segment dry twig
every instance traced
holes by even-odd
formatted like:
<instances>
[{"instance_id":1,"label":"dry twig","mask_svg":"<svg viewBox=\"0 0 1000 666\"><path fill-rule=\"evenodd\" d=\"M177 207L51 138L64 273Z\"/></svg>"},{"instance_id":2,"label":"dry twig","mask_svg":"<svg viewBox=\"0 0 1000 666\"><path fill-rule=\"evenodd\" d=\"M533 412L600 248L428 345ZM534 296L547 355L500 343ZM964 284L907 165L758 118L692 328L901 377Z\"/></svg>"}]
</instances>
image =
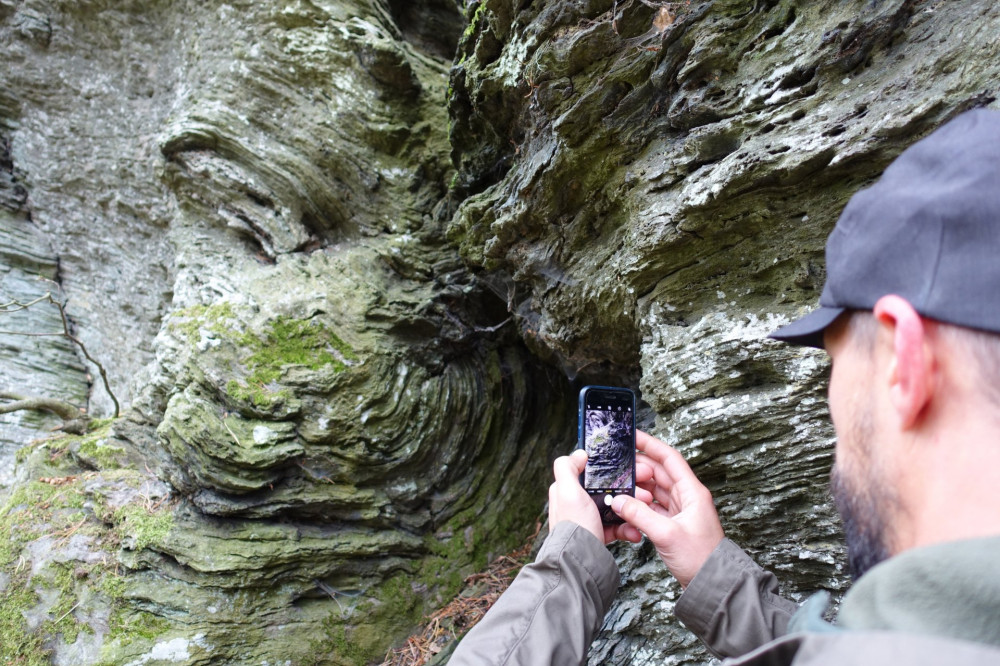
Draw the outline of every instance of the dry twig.
<instances>
[{"instance_id":1,"label":"dry twig","mask_svg":"<svg viewBox=\"0 0 1000 666\"><path fill-rule=\"evenodd\" d=\"M11 313L24 310L43 302L48 302L55 306L59 312L63 330L59 332L32 333L16 331L0 331L1 335L13 335L29 337L64 337L77 346L86 359L97 367L105 389L114 405L114 418L119 417L120 407L119 402L111 389L106 370L102 364L92 357L83 342L72 333L71 325L63 304L52 296L50 291L42 296L26 303L15 300L0 305L0 313ZM85 426L89 418L70 404L60 400L45 398L22 397L7 393L1 393L0 398L12 400L16 402L0 406L0 414L24 410L40 410L53 412L69 424L77 421L82 418ZM77 430L80 426L74 426Z\"/></svg>"}]
</instances>

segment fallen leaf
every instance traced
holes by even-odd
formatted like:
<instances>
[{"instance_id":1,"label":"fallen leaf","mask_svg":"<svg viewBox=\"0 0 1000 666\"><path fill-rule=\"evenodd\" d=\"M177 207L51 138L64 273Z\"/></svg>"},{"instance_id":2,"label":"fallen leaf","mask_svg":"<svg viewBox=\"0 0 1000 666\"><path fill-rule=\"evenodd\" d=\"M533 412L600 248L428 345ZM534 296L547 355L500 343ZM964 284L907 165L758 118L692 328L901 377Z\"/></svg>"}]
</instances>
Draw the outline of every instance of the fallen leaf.
<instances>
[{"instance_id":1,"label":"fallen leaf","mask_svg":"<svg viewBox=\"0 0 1000 666\"><path fill-rule=\"evenodd\" d=\"M39 479L39 482L55 486L59 486L71 483L76 480L76 476L68 476L66 477L43 477Z\"/></svg>"}]
</instances>

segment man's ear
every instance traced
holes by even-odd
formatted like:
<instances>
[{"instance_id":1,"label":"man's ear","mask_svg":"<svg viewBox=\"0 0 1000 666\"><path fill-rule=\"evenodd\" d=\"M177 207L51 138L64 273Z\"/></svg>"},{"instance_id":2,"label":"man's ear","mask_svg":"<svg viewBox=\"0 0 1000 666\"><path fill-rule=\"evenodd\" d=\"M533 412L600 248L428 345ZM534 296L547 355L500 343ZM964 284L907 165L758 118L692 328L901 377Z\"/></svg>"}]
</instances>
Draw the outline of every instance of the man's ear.
<instances>
[{"instance_id":1,"label":"man's ear","mask_svg":"<svg viewBox=\"0 0 1000 666\"><path fill-rule=\"evenodd\" d=\"M919 315L908 301L896 295L888 295L879 299L872 311L881 327L887 327L892 335L892 355L888 380L891 403L900 419L902 428L906 430L914 426L930 400L934 389L933 376L934 369L932 352L928 347L924 323Z\"/></svg>"}]
</instances>

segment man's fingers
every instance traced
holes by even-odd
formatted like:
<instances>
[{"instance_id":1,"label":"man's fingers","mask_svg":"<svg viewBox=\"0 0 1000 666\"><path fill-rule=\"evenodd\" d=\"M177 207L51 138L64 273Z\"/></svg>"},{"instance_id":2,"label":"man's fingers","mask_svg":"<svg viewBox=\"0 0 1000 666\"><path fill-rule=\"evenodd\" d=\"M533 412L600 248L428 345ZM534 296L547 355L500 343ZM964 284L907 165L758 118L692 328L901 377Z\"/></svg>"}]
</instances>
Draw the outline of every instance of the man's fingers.
<instances>
[{"instance_id":1,"label":"man's fingers","mask_svg":"<svg viewBox=\"0 0 1000 666\"><path fill-rule=\"evenodd\" d=\"M661 475L666 473L668 482L662 485L671 485L680 479L674 476L674 468L680 465L679 471L682 478L686 469L687 473L693 474L682 456L673 448L654 437L637 429L636 434L637 450L645 454L654 472L659 471ZM658 463L660 470L655 469Z\"/></svg>"},{"instance_id":2,"label":"man's fingers","mask_svg":"<svg viewBox=\"0 0 1000 666\"><path fill-rule=\"evenodd\" d=\"M644 461L640 460L637 464L636 482L637 490L636 496L648 504L652 501L656 501L670 507L671 496L669 491L671 487L670 482L662 466L652 460ZM640 496L638 492L641 488L649 496L648 500L645 495Z\"/></svg>"},{"instance_id":3,"label":"man's fingers","mask_svg":"<svg viewBox=\"0 0 1000 666\"><path fill-rule=\"evenodd\" d=\"M637 487L635 491L635 498L647 504L649 504L654 501L654 495L650 491L643 488Z\"/></svg>"},{"instance_id":4,"label":"man's fingers","mask_svg":"<svg viewBox=\"0 0 1000 666\"><path fill-rule=\"evenodd\" d=\"M645 482L652 481L666 488L670 488L674 482L663 465L651 457L645 455L638 458L637 463L637 482Z\"/></svg>"},{"instance_id":5,"label":"man's fingers","mask_svg":"<svg viewBox=\"0 0 1000 666\"><path fill-rule=\"evenodd\" d=\"M645 432L637 429L636 432L636 448L648 455L656 455L659 451L659 445L666 446L661 441Z\"/></svg>"},{"instance_id":6,"label":"man's fingers","mask_svg":"<svg viewBox=\"0 0 1000 666\"><path fill-rule=\"evenodd\" d=\"M637 449L663 465L671 473L675 472L675 468L679 462L683 467L676 470L682 472L684 467L687 467L687 472L691 471L683 457L672 447L658 439L642 431L636 430L636 439Z\"/></svg>"},{"instance_id":7,"label":"man's fingers","mask_svg":"<svg viewBox=\"0 0 1000 666\"><path fill-rule=\"evenodd\" d=\"M656 511L639 500L625 495L619 495L613 500L612 509L630 525L646 535L655 545L669 540L669 536L675 529L672 519Z\"/></svg>"},{"instance_id":8,"label":"man's fingers","mask_svg":"<svg viewBox=\"0 0 1000 666\"><path fill-rule=\"evenodd\" d=\"M625 523L624 525L618 525L613 528L613 534L614 538L634 543L638 543L642 541L642 534L634 527Z\"/></svg>"},{"instance_id":9,"label":"man's fingers","mask_svg":"<svg viewBox=\"0 0 1000 666\"><path fill-rule=\"evenodd\" d=\"M637 448L650 458L649 464L653 471L657 484L671 490L675 487L682 493L686 495L703 487L684 457L672 447L644 432L637 430ZM659 470L652 460L660 464Z\"/></svg>"},{"instance_id":10,"label":"man's fingers","mask_svg":"<svg viewBox=\"0 0 1000 666\"><path fill-rule=\"evenodd\" d=\"M647 462L643 457L638 457L636 464L636 479L637 483L644 483L654 478L654 471L651 462Z\"/></svg>"}]
</instances>

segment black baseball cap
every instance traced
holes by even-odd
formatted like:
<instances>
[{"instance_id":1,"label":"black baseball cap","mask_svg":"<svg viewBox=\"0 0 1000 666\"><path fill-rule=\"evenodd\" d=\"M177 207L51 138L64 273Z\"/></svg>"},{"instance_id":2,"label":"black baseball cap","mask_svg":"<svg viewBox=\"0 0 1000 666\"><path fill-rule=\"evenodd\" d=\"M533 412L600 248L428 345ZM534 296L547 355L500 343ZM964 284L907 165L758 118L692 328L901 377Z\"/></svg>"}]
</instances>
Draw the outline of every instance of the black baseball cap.
<instances>
[{"instance_id":1,"label":"black baseball cap","mask_svg":"<svg viewBox=\"0 0 1000 666\"><path fill-rule=\"evenodd\" d=\"M1000 334L1000 111L977 109L959 115L898 155L876 183L852 196L826 243L827 277L817 310L771 333L769 337L788 343L823 348L823 331L845 310L871 310L882 295L894 294L903 297L923 316L943 322Z\"/></svg>"}]
</instances>

